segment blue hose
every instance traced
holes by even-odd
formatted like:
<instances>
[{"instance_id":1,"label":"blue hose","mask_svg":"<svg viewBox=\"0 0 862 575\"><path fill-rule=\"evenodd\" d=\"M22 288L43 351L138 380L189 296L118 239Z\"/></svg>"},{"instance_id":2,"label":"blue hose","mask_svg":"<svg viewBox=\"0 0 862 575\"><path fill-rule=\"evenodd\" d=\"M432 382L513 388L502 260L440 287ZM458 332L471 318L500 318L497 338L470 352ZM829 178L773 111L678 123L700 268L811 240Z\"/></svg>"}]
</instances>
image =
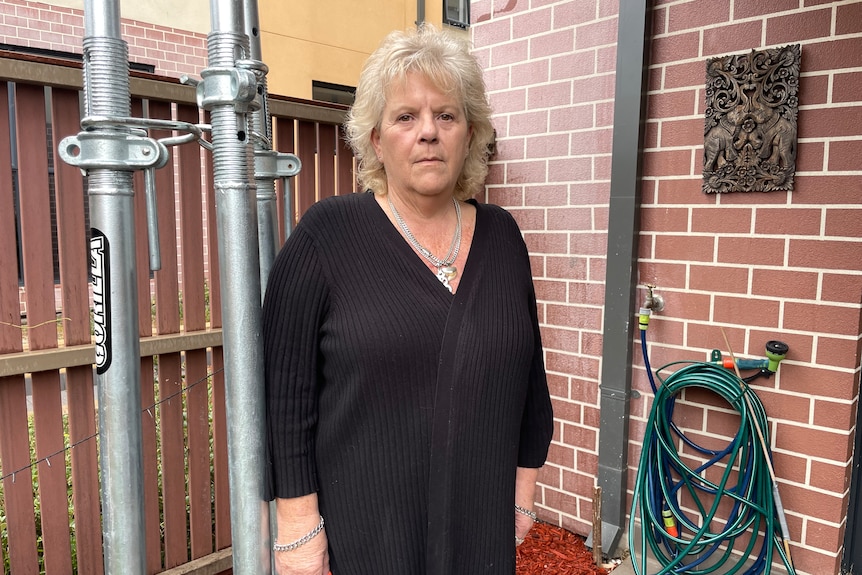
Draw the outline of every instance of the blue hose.
<instances>
[{"instance_id":1,"label":"blue hose","mask_svg":"<svg viewBox=\"0 0 862 575\"><path fill-rule=\"evenodd\" d=\"M757 395L730 371L715 364L702 362L672 362L656 370L657 386L649 361L645 335L648 318L641 318L641 346L646 369L655 397L645 431L630 515L629 546L636 575L646 575L648 549L663 567L654 575L675 574L706 575L713 573L751 575L769 573L776 550L790 575L796 573L781 544L780 522L769 468L772 454L763 450L756 434L756 424L765 435L768 429L765 411ZM708 390L722 397L740 417L739 429L724 449L708 449L684 433L673 420L677 398L688 388ZM635 546L636 521L642 521L640 544ZM669 368L676 369L665 377L660 374Z\"/></svg>"}]
</instances>

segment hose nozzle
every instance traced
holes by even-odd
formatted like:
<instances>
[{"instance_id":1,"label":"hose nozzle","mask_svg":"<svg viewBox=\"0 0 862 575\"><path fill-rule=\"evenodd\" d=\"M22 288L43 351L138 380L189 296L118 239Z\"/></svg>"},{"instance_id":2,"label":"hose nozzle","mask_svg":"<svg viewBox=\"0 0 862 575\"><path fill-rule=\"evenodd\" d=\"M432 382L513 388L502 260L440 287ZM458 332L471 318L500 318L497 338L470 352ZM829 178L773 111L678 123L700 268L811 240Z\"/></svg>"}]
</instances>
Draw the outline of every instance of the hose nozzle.
<instances>
[{"instance_id":1,"label":"hose nozzle","mask_svg":"<svg viewBox=\"0 0 862 575\"><path fill-rule=\"evenodd\" d=\"M766 355L768 359L767 371L774 373L777 371L779 363L785 358L789 350L789 346L783 342L775 340L771 340L766 343Z\"/></svg>"}]
</instances>

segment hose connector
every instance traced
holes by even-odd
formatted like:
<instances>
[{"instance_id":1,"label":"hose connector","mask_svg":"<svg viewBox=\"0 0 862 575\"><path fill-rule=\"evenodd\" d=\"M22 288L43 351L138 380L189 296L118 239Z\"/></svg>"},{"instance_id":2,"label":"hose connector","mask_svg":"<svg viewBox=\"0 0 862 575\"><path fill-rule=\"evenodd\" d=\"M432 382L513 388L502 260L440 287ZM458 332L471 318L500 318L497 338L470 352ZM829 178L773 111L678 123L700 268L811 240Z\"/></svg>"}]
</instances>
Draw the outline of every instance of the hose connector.
<instances>
[{"instance_id":1,"label":"hose connector","mask_svg":"<svg viewBox=\"0 0 862 575\"><path fill-rule=\"evenodd\" d=\"M662 517L665 530L671 537L675 538L679 537L679 532L674 516L672 512L667 506L662 509Z\"/></svg>"},{"instance_id":2,"label":"hose connector","mask_svg":"<svg viewBox=\"0 0 862 575\"><path fill-rule=\"evenodd\" d=\"M650 308L642 307L639 310L639 329L642 331L647 331L651 313Z\"/></svg>"}]
</instances>

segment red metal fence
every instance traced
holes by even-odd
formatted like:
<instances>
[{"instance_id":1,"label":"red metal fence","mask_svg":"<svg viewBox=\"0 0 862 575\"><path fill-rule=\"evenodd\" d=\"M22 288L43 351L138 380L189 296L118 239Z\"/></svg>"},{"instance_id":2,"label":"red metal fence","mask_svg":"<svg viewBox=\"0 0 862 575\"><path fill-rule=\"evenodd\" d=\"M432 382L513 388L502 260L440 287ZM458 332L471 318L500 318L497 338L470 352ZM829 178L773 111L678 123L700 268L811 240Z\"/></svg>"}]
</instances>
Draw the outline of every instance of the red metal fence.
<instances>
[{"instance_id":1,"label":"red metal fence","mask_svg":"<svg viewBox=\"0 0 862 575\"><path fill-rule=\"evenodd\" d=\"M0 478L0 574L103 573L100 513L97 418L92 362L86 182L79 171L54 158L59 140L80 130L81 70L75 64L20 57L0 52L0 102L8 102L10 114L0 109ZM191 563L209 565L208 572L229 567L230 527L216 230L210 159L195 142L172 148L173 161L156 173L162 270L149 273L143 193L135 193L136 210L139 332L141 337L141 385L147 560L147 573L157 573ZM354 191L353 156L338 135L345 108L339 106L271 98L277 150L296 153L304 165L293 186L296 217L321 196ZM131 80L133 116L200 122L194 90L171 79L138 74ZM136 190L143 190L143 176L136 174Z\"/></svg>"}]
</instances>

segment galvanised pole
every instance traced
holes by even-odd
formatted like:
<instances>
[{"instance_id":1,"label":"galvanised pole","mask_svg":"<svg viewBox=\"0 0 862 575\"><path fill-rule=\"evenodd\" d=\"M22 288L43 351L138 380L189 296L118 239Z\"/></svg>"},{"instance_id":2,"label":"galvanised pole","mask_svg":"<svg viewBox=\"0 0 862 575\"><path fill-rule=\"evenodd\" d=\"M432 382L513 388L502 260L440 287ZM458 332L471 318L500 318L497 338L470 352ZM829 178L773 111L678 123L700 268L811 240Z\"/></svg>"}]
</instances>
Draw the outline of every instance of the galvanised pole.
<instances>
[{"instance_id":1,"label":"galvanised pole","mask_svg":"<svg viewBox=\"0 0 862 575\"><path fill-rule=\"evenodd\" d=\"M249 43L251 60L237 62L238 67L253 70L258 82L256 95L250 120L252 127L251 139L254 147L255 179L257 192L261 287L265 290L269 274L280 246L278 235L278 215L275 179L281 179L283 185L285 236L289 235L292 230L293 210L293 200L290 180L301 170L301 162L295 154L278 152L273 149L273 137L272 118L268 108L267 67L262 60L258 8L256 0L248 0L244 6L244 21Z\"/></svg>"},{"instance_id":2,"label":"galvanised pole","mask_svg":"<svg viewBox=\"0 0 862 575\"><path fill-rule=\"evenodd\" d=\"M261 284L258 236L258 221L249 115L257 90L255 72L236 63L249 60L250 50L244 24L243 0L210 0L212 28L207 40L209 67L202 72L203 81L198 86L198 103L211 113L215 201L217 218L225 364L227 429L233 558L233 572L238 575L257 575L271 573L268 506L263 498L264 442L264 426L263 361L261 339Z\"/></svg>"},{"instance_id":3,"label":"galvanised pole","mask_svg":"<svg viewBox=\"0 0 862 575\"><path fill-rule=\"evenodd\" d=\"M101 127L87 133L91 139L86 148L102 158L94 164L116 165L116 169L96 168L88 170L91 234L91 272L93 276L94 303L93 307L99 418L101 485L105 572L109 575L146 573L141 425L132 423L141 421L140 380L140 347L138 334L133 173L134 168L124 164L124 156L136 153L136 140L127 138L129 131L123 128ZM126 117L130 116L130 100L127 44L121 39L119 0L87 0L85 7L85 33L83 41L85 116Z\"/></svg>"},{"instance_id":4,"label":"galvanised pole","mask_svg":"<svg viewBox=\"0 0 862 575\"><path fill-rule=\"evenodd\" d=\"M257 198L259 249L261 286L265 290L267 280L278 249L278 218L274 175L263 173L256 165L268 158L274 158L272 150L272 122L268 107L268 97L266 76L268 69L262 61L258 9L256 0L247 0L244 5L244 16L245 32L249 39L250 55L249 67L256 73L258 84L255 110L251 114L252 135L255 157L255 177Z\"/></svg>"}]
</instances>

